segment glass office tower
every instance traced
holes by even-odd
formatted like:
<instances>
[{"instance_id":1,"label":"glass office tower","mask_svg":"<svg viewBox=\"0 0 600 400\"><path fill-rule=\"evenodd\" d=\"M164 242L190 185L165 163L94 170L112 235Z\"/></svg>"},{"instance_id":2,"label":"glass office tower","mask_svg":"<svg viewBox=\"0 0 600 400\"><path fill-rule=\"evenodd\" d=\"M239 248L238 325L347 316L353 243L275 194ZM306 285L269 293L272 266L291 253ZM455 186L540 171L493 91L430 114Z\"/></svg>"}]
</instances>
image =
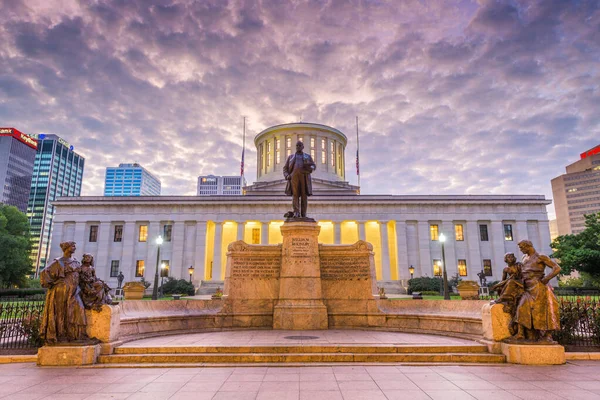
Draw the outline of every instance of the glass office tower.
<instances>
[{"instance_id":1,"label":"glass office tower","mask_svg":"<svg viewBox=\"0 0 600 400\"><path fill-rule=\"evenodd\" d=\"M34 162L37 146L37 141L14 128L0 128L0 203L15 206L22 212L26 212L27 208L32 176Z\"/></svg>"},{"instance_id":2,"label":"glass office tower","mask_svg":"<svg viewBox=\"0 0 600 400\"><path fill-rule=\"evenodd\" d=\"M160 180L147 170L137 163L130 164L121 164L117 167L108 167L106 170L104 196L157 196L161 194L161 184Z\"/></svg>"},{"instance_id":3,"label":"glass office tower","mask_svg":"<svg viewBox=\"0 0 600 400\"><path fill-rule=\"evenodd\" d=\"M31 235L33 242L32 256L37 276L40 269L44 268L50 256L50 239L52 231L52 223L54 212L54 207L51 203L58 197L73 196L80 196L85 159L73 151L73 147L63 139L54 134L40 134L32 136L38 140L38 146L34 164L33 174L27 211L31 228Z\"/></svg>"}]
</instances>

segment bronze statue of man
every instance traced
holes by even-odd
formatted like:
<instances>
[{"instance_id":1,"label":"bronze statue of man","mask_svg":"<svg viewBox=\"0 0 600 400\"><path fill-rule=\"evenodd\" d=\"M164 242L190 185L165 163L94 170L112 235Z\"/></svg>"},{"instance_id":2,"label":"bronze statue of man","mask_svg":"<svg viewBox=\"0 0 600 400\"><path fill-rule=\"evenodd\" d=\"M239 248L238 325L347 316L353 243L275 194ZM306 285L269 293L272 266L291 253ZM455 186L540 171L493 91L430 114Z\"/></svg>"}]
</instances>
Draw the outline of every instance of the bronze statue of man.
<instances>
[{"instance_id":1,"label":"bronze statue of man","mask_svg":"<svg viewBox=\"0 0 600 400\"><path fill-rule=\"evenodd\" d=\"M524 254L522 261L522 275L524 291L519 301L514 319L518 326L518 332L512 337L510 341L520 341L525 340L550 343L554 343L551 336L552 331L560 329L559 305L549 281L560 273L560 266L545 255L538 253L533 246L532 242L528 240L523 240L518 243L519 248ZM546 268L552 268L551 272L547 276L545 272Z\"/></svg>"},{"instance_id":2,"label":"bronze statue of man","mask_svg":"<svg viewBox=\"0 0 600 400\"><path fill-rule=\"evenodd\" d=\"M303 152L304 146L302 141L296 142L296 152L288 157L283 168L283 173L287 183L285 191L286 195L292 196L293 218L306 218L307 208L307 197L312 195L312 184L310 174L317 168L311 156Z\"/></svg>"}]
</instances>

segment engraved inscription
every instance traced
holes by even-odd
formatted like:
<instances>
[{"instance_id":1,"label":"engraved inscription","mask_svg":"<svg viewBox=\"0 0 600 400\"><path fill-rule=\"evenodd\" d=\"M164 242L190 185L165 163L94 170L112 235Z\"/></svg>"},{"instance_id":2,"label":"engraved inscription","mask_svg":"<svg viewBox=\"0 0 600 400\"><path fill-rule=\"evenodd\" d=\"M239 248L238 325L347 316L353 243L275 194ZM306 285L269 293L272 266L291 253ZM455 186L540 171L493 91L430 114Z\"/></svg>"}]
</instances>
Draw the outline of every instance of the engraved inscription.
<instances>
[{"instance_id":1,"label":"engraved inscription","mask_svg":"<svg viewBox=\"0 0 600 400\"><path fill-rule=\"evenodd\" d=\"M280 273L280 268L281 262L279 257L263 257L258 256L254 257L247 257L233 258L231 265L231 278L238 278L265 279L272 278L278 278Z\"/></svg>"},{"instance_id":2,"label":"engraved inscription","mask_svg":"<svg viewBox=\"0 0 600 400\"><path fill-rule=\"evenodd\" d=\"M321 257L320 261L321 267L321 280L365 280L370 278L370 266L368 257L356 257L342 256L340 257Z\"/></svg>"},{"instance_id":3,"label":"engraved inscription","mask_svg":"<svg viewBox=\"0 0 600 400\"><path fill-rule=\"evenodd\" d=\"M291 238L291 256L306 256L310 255L311 239L307 238L300 237L298 238Z\"/></svg>"}]
</instances>

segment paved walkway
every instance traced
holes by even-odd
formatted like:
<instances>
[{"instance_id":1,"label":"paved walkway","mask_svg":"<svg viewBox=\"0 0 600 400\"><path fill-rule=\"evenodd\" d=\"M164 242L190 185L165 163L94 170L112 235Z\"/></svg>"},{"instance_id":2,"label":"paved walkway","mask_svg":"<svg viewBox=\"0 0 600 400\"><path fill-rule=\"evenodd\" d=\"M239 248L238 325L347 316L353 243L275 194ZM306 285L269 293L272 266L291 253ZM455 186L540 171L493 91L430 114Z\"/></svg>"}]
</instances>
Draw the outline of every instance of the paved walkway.
<instances>
[{"instance_id":1,"label":"paved walkway","mask_svg":"<svg viewBox=\"0 0 600 400\"><path fill-rule=\"evenodd\" d=\"M91 368L40 368L32 364L0 364L0 398L8 400L35 400L39 399L76 400L101 400L116 399L139 400L359 400L479 399L484 400L507 399L545 400L562 399L583 400L600 398L600 362L582 361L561 366L541 367L507 365L491 366L371 366L283 367L205 368L113 368L109 369Z\"/></svg>"},{"instance_id":2,"label":"paved walkway","mask_svg":"<svg viewBox=\"0 0 600 400\"><path fill-rule=\"evenodd\" d=\"M284 330L253 330L249 331L230 331L197 333L193 334L173 335L144 339L127 343L122 347L171 346L254 346L277 345L356 345L360 344L379 345L422 345L426 344L441 345L458 345L479 344L476 342L463 339L433 335L378 331L345 330L288 331Z\"/></svg>"}]
</instances>

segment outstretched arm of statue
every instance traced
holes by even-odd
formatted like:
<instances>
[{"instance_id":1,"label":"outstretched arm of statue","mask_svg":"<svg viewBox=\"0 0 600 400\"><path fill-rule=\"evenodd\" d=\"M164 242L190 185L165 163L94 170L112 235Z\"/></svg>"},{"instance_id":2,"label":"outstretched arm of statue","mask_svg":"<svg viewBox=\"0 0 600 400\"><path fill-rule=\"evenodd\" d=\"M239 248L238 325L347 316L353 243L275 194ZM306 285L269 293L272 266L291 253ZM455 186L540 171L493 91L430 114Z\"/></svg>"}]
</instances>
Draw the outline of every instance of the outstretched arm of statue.
<instances>
[{"instance_id":1,"label":"outstretched arm of statue","mask_svg":"<svg viewBox=\"0 0 600 400\"><path fill-rule=\"evenodd\" d=\"M545 255L540 255L540 261L546 265L547 267L552 268L552 272L541 279L541 283L548 284L548 282L559 274L561 270L559 265L547 256Z\"/></svg>"}]
</instances>

